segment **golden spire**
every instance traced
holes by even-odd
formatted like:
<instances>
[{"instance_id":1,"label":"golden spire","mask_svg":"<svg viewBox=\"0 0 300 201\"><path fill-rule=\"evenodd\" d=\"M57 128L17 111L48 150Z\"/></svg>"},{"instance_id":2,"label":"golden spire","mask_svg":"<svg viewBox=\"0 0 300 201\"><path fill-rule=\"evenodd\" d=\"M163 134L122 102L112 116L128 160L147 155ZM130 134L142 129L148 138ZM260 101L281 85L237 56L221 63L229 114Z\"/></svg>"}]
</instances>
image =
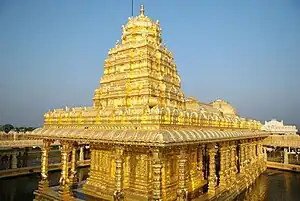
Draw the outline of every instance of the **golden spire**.
<instances>
[{"instance_id":1,"label":"golden spire","mask_svg":"<svg viewBox=\"0 0 300 201\"><path fill-rule=\"evenodd\" d=\"M140 10L140 15L144 16L144 5L142 3Z\"/></svg>"}]
</instances>

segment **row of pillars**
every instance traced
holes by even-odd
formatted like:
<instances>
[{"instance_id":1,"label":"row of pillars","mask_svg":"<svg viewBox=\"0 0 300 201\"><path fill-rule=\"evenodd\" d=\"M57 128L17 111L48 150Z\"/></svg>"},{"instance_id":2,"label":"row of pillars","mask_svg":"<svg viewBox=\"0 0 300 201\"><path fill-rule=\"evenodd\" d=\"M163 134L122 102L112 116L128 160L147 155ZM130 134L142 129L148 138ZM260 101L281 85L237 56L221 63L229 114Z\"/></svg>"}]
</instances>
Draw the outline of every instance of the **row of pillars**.
<instances>
[{"instance_id":1,"label":"row of pillars","mask_svg":"<svg viewBox=\"0 0 300 201\"><path fill-rule=\"evenodd\" d=\"M201 154L198 156L202 156L203 151L206 150L209 156L208 185L208 192L209 196L214 196L216 192L216 188L219 187L223 190L228 190L238 185L237 173L240 173L245 180L248 186L253 183L258 176L265 170L265 166L263 154L263 148L260 141L252 140L243 140L237 146L236 142L225 142L219 143L219 149L214 142L206 145L200 145L198 150ZM178 180L177 201L186 201L188 198L188 186L186 177L188 168L188 146L182 146L178 156ZM153 186L152 193L152 199L158 201L163 199L162 192L162 160L163 162L162 149L155 148L151 150L152 158ZM123 200L124 196L123 186L122 188L123 180L123 155L124 149L121 147L116 147L115 154L116 152L116 159L115 161L116 165L115 178L116 190L114 194L114 200ZM215 165L217 151L219 150L220 154L220 162L219 183L217 180L216 163ZM203 161L203 157L199 157L198 162L199 164L198 168L201 173L200 179L204 180ZM236 153L238 149L240 153Z\"/></svg>"},{"instance_id":2,"label":"row of pillars","mask_svg":"<svg viewBox=\"0 0 300 201\"><path fill-rule=\"evenodd\" d=\"M198 151L200 152L199 156L202 156L203 150L207 151L209 157L208 164L208 196L215 196L217 186L225 190L227 190L238 184L237 173L240 173L248 185L250 185L265 169L264 158L260 141L250 140L241 140L239 144L235 142L226 142L218 143L217 147L215 142L204 145L199 145ZM65 142L61 142L61 171L59 192L59 196L64 200L70 199L70 188L74 187L77 183L76 164L76 151L78 147L75 143ZM163 199L162 190L163 149L157 148L152 148L151 150L153 178L152 195L152 200L159 201ZM189 160L188 155L188 146L181 146L178 157L178 179L177 200L182 201L186 201L188 198L188 186L186 177L188 169ZM115 185L114 200L124 200L124 194L123 183L124 177L123 173L124 151L124 147L120 146L115 146ZM42 161L41 180L39 186L39 190L43 190L44 188L48 188L48 155L50 148L51 141L44 141L44 145L42 149ZM203 157L199 157L198 161L199 165L198 167L201 173L201 180L204 180L203 161ZM216 172L216 157L218 151L220 154L220 170ZM96 164L94 160L96 151L95 153L92 149L91 156L91 167ZM70 173L69 170L69 157L71 153L71 162ZM79 159L83 157L83 152L80 153ZM219 174L219 179L218 181L217 173Z\"/></svg>"},{"instance_id":3,"label":"row of pillars","mask_svg":"<svg viewBox=\"0 0 300 201\"><path fill-rule=\"evenodd\" d=\"M59 181L60 186L59 189L59 195L62 200L68 200L73 196L70 196L70 188L76 187L78 183L77 166L77 162L78 158L77 151L78 147L77 143L72 142L61 142L61 175ZM49 158L49 154L51 147L51 141L45 140L44 139L43 143L41 159L41 179L39 183L39 187L38 192L44 192L44 190L49 188L48 174ZM84 161L84 147L80 147L79 161ZM69 166L70 155L71 157L71 162Z\"/></svg>"},{"instance_id":4,"label":"row of pillars","mask_svg":"<svg viewBox=\"0 0 300 201\"><path fill-rule=\"evenodd\" d=\"M1 155L0 156L0 169L15 169L19 167L26 167L27 165L27 159L28 155L27 151L22 150L22 151L16 149L9 152L5 153Z\"/></svg>"},{"instance_id":5,"label":"row of pillars","mask_svg":"<svg viewBox=\"0 0 300 201\"><path fill-rule=\"evenodd\" d=\"M285 164L289 164L289 157L288 156L289 152L289 148L285 147L284 147L283 162ZM264 157L265 161L269 161L267 159L267 147L264 147Z\"/></svg>"}]
</instances>

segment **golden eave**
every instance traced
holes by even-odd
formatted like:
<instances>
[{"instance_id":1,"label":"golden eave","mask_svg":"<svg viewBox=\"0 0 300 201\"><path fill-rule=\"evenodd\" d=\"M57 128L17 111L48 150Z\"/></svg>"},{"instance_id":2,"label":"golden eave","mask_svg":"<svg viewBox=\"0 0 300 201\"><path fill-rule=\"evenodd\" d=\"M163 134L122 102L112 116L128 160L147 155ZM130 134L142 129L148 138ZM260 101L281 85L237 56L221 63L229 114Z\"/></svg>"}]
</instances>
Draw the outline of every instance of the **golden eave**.
<instances>
[{"instance_id":1,"label":"golden eave","mask_svg":"<svg viewBox=\"0 0 300 201\"><path fill-rule=\"evenodd\" d=\"M193 130L191 129L169 130L164 129L152 130L114 130L94 129L72 128L39 128L30 133L28 137L36 139L47 139L54 140L61 139L65 140L84 141L102 143L125 144L143 145L156 146L165 146L186 144L203 143L217 141L225 141L241 139L254 138L263 138L268 136L269 134L265 132L261 131L234 131L226 130L228 131L215 130L197 129Z\"/></svg>"}]
</instances>

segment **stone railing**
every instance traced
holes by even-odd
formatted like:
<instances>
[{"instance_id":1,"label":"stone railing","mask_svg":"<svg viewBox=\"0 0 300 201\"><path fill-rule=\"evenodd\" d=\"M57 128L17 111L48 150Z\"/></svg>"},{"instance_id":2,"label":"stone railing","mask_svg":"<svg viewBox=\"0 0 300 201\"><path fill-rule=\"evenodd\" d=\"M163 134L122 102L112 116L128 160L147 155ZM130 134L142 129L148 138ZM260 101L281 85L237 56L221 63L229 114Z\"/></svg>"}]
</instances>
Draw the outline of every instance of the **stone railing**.
<instances>
[{"instance_id":1,"label":"stone railing","mask_svg":"<svg viewBox=\"0 0 300 201\"><path fill-rule=\"evenodd\" d=\"M285 147L300 148L300 136L298 135L271 135L263 141L263 144L266 146L281 147Z\"/></svg>"},{"instance_id":2,"label":"stone railing","mask_svg":"<svg viewBox=\"0 0 300 201\"><path fill-rule=\"evenodd\" d=\"M4 139L6 140L1 139L0 142L0 148L16 148L33 147L39 147L43 146L43 141L41 140L34 140L26 138L20 138L18 139L14 139L16 140L10 139ZM59 145L61 144L57 141L50 145L53 146Z\"/></svg>"},{"instance_id":3,"label":"stone railing","mask_svg":"<svg viewBox=\"0 0 300 201\"><path fill-rule=\"evenodd\" d=\"M28 140L1 140L0 143L0 148L12 148L29 147L38 146L42 146L43 144L42 140L30 140L26 139Z\"/></svg>"},{"instance_id":4,"label":"stone railing","mask_svg":"<svg viewBox=\"0 0 300 201\"><path fill-rule=\"evenodd\" d=\"M0 141L16 140L28 140L28 138L27 138L25 133L16 133L12 134L0 133Z\"/></svg>"}]
</instances>

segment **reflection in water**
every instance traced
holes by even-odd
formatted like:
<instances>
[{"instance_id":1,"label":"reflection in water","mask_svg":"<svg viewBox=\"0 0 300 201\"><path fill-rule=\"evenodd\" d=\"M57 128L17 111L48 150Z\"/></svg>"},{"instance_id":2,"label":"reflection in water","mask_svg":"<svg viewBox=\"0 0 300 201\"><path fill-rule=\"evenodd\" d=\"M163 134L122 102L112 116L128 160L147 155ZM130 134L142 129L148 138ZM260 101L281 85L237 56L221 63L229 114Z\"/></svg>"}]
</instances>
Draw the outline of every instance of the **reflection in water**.
<instances>
[{"instance_id":1,"label":"reflection in water","mask_svg":"<svg viewBox=\"0 0 300 201\"><path fill-rule=\"evenodd\" d=\"M238 196L237 201L300 201L300 193L299 189L300 185L300 174L296 173L286 172L274 170L268 170L263 174L262 174L252 186L245 192Z\"/></svg>"},{"instance_id":2,"label":"reflection in water","mask_svg":"<svg viewBox=\"0 0 300 201\"><path fill-rule=\"evenodd\" d=\"M32 201L34 197L33 193L38 187L38 183L40 179L40 178L39 174L32 174L24 176L0 179L0 200L3 201ZM52 171L54 172L49 172L49 185L52 186L58 185L60 175L60 171ZM78 171L79 176L81 180L85 180L87 177L89 168L85 167L87 168L79 168Z\"/></svg>"},{"instance_id":3,"label":"reflection in water","mask_svg":"<svg viewBox=\"0 0 300 201\"><path fill-rule=\"evenodd\" d=\"M268 188L268 180L269 178L267 173L265 173L259 177L253 185L249 187L247 191L239 195L236 201L261 201L265 200L267 188Z\"/></svg>"},{"instance_id":4,"label":"reflection in water","mask_svg":"<svg viewBox=\"0 0 300 201\"><path fill-rule=\"evenodd\" d=\"M278 171L272 170L268 170L257 179L255 184L254 184L245 192L238 196L237 201L300 201L300 174L295 173ZM38 186L38 182L40 178L38 174L26 175L28 176L18 177L12 178L0 179L0 201L32 201L34 197L33 194L34 190L36 190ZM49 181L51 186L57 185L59 180L60 172L56 171L57 172L50 172L49 177ZM87 177L89 168L80 168L78 174L80 180L85 180ZM79 197L83 197L82 195Z\"/></svg>"}]
</instances>

